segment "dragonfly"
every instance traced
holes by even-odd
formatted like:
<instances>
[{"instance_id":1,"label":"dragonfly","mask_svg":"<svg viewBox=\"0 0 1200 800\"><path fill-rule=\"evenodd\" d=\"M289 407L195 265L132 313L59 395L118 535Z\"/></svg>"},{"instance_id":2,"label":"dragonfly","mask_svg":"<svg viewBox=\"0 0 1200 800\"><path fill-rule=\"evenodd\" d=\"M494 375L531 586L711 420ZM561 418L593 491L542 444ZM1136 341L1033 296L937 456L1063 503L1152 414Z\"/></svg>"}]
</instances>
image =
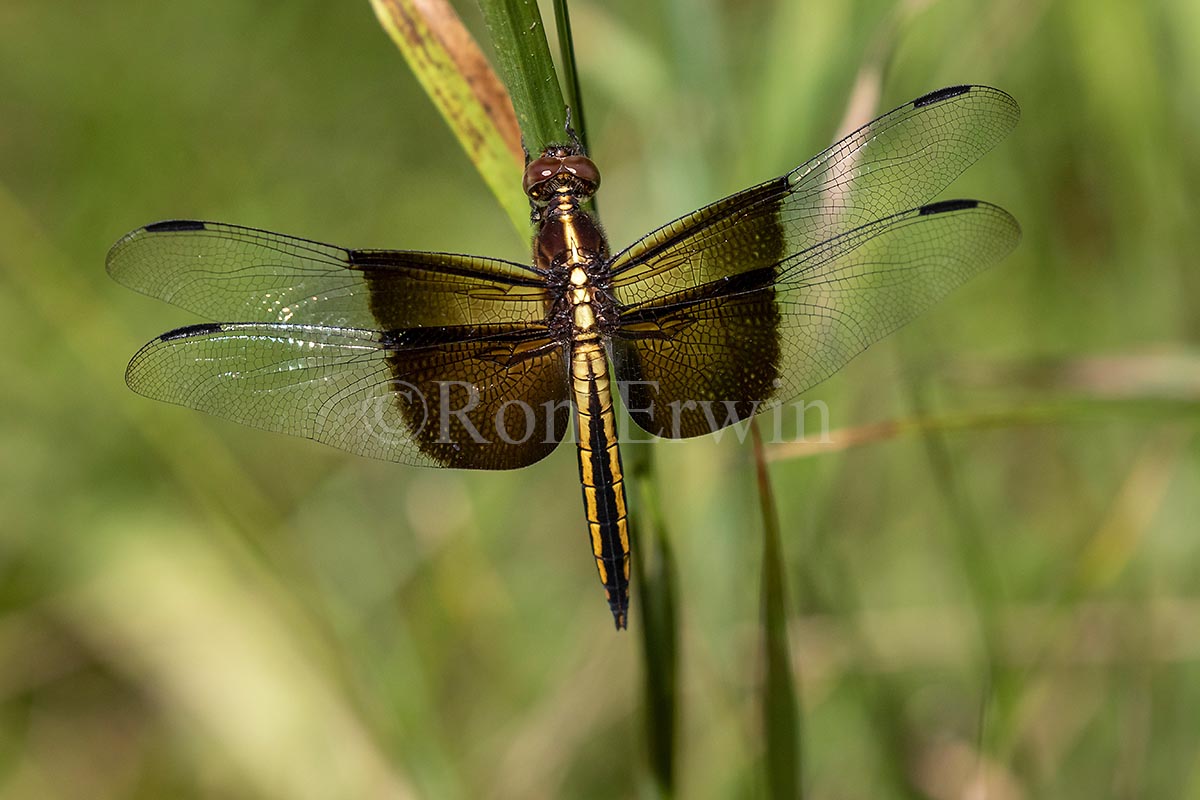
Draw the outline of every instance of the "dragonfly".
<instances>
[{"instance_id":1,"label":"dragonfly","mask_svg":"<svg viewBox=\"0 0 1200 800\"><path fill-rule=\"evenodd\" d=\"M238 225L192 220L159 221L126 234L109 251L106 269L117 282L211 320L165 332L137 351L127 367L126 382L136 393L267 430L309 438L363 456L420 466L483 470L521 469L548 456L573 427L591 553L618 631L628 624L631 552L628 509L614 407L614 387L633 422L652 435L676 440L712 433L796 397L835 373L868 346L906 324L958 286L1011 253L1021 236L1018 222L1000 207L976 200L934 198L1013 129L1020 113L1011 96L989 86L959 85L932 91L873 120L795 169L671 221L614 254L587 205L601 181L599 170L573 135L529 158L522 178L534 227L531 263L439 252L345 248Z\"/></svg>"}]
</instances>

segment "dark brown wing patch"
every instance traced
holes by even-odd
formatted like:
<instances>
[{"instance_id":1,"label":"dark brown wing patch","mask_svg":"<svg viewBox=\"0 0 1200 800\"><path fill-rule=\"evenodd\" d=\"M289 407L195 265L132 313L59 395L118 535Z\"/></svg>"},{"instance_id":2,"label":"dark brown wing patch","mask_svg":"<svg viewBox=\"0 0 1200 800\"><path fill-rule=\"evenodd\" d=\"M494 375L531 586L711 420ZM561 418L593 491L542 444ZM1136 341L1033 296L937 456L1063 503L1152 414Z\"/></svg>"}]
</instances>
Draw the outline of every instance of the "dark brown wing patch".
<instances>
[{"instance_id":1,"label":"dark brown wing patch","mask_svg":"<svg viewBox=\"0 0 1200 800\"><path fill-rule=\"evenodd\" d=\"M781 319L774 292L775 269L762 268L627 311L623 316L616 353L618 380L630 417L647 432L666 438L686 438L705 434L750 417L759 410L762 401L776 394L780 361Z\"/></svg>"}]
</instances>

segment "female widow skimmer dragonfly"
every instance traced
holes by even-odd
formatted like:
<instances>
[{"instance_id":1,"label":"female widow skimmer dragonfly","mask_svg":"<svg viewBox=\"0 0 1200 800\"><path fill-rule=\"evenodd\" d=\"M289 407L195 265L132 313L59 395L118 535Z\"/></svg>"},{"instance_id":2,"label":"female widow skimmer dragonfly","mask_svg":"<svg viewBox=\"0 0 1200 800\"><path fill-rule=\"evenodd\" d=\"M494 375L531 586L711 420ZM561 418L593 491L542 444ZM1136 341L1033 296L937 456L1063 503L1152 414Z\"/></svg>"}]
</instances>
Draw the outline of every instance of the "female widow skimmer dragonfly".
<instances>
[{"instance_id":1,"label":"female widow skimmer dragonfly","mask_svg":"<svg viewBox=\"0 0 1200 800\"><path fill-rule=\"evenodd\" d=\"M195 408L252 426L310 438L362 455L416 465L495 470L524 467L554 451L573 417L592 551L618 630L627 624L630 547L608 361L612 359L619 389L632 420L651 434L678 439L710 433L794 397L833 374L860 352L1014 249L1021 232L1013 217L996 206L973 200L929 201L1015 127L1020 111L1010 95L984 86L956 86L934 91L879 117L793 171L687 214L611 256L601 230L582 207L600 185L599 171L576 142L550 147L529 163L523 179L536 227L532 266L484 257L412 251L348 249L235 225L195 221L163 221L133 231L116 243L107 257L108 273L125 285L220 322L191 325L160 335L135 354L125 375L130 388L145 396Z\"/></svg>"}]
</instances>

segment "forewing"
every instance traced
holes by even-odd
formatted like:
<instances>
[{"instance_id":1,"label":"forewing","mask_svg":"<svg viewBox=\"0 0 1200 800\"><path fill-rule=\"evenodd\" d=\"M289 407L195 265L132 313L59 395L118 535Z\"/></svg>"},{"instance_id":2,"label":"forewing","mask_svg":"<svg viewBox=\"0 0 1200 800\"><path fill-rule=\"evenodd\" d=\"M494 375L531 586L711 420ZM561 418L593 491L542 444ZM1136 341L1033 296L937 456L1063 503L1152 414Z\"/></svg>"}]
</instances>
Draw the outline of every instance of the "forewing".
<instances>
[{"instance_id":1,"label":"forewing","mask_svg":"<svg viewBox=\"0 0 1200 800\"><path fill-rule=\"evenodd\" d=\"M738 193L681 218L647 235L612 259L614 291L619 302L630 305L644 299L693 289L720 279L766 267L855 228L928 202L1011 131L1020 116L1016 102L1006 93L985 86L957 86L929 93L872 121L788 174Z\"/></svg>"},{"instance_id":2,"label":"forewing","mask_svg":"<svg viewBox=\"0 0 1200 800\"><path fill-rule=\"evenodd\" d=\"M567 376L564 348L540 326L494 326L482 334L477 328L409 330L385 334L376 331L282 324L200 324L170 332L150 342L131 360L126 377L130 387L144 396L197 409L257 428L310 438L359 455L416 465L495 470L526 466L549 454L564 435L568 421Z\"/></svg>"},{"instance_id":3,"label":"forewing","mask_svg":"<svg viewBox=\"0 0 1200 800\"><path fill-rule=\"evenodd\" d=\"M545 319L549 309L544 281L529 268L507 261L462 255L388 250L354 250L231 224L182 220L152 224L129 233L114 245L107 258L107 269L115 280L140 292L170 302L212 320L283 323L390 330L413 327L536 322Z\"/></svg>"},{"instance_id":4,"label":"forewing","mask_svg":"<svg viewBox=\"0 0 1200 800\"><path fill-rule=\"evenodd\" d=\"M959 285L1006 256L1018 242L1021 230L1013 217L998 207L975 201L946 201L898 214L858 228L772 265L632 306L623 313L615 347L618 381L630 415L648 433L682 439L711 432L795 397L833 374L872 343L900 328Z\"/></svg>"}]
</instances>

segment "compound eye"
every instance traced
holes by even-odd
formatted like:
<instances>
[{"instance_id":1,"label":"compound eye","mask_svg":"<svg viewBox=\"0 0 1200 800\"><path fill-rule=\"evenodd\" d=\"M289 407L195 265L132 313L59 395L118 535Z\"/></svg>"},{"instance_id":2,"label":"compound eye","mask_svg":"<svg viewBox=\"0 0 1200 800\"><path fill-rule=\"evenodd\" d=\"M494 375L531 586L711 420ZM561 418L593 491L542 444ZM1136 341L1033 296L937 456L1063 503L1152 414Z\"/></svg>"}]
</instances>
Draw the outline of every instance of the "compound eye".
<instances>
[{"instance_id":1,"label":"compound eye","mask_svg":"<svg viewBox=\"0 0 1200 800\"><path fill-rule=\"evenodd\" d=\"M560 172L563 167L563 159L550 156L543 156L534 160L526 167L523 178L523 189L526 194L536 185L551 178Z\"/></svg>"},{"instance_id":2,"label":"compound eye","mask_svg":"<svg viewBox=\"0 0 1200 800\"><path fill-rule=\"evenodd\" d=\"M595 164L587 156L573 155L562 159L563 169L595 188L600 185L600 174Z\"/></svg>"}]
</instances>

